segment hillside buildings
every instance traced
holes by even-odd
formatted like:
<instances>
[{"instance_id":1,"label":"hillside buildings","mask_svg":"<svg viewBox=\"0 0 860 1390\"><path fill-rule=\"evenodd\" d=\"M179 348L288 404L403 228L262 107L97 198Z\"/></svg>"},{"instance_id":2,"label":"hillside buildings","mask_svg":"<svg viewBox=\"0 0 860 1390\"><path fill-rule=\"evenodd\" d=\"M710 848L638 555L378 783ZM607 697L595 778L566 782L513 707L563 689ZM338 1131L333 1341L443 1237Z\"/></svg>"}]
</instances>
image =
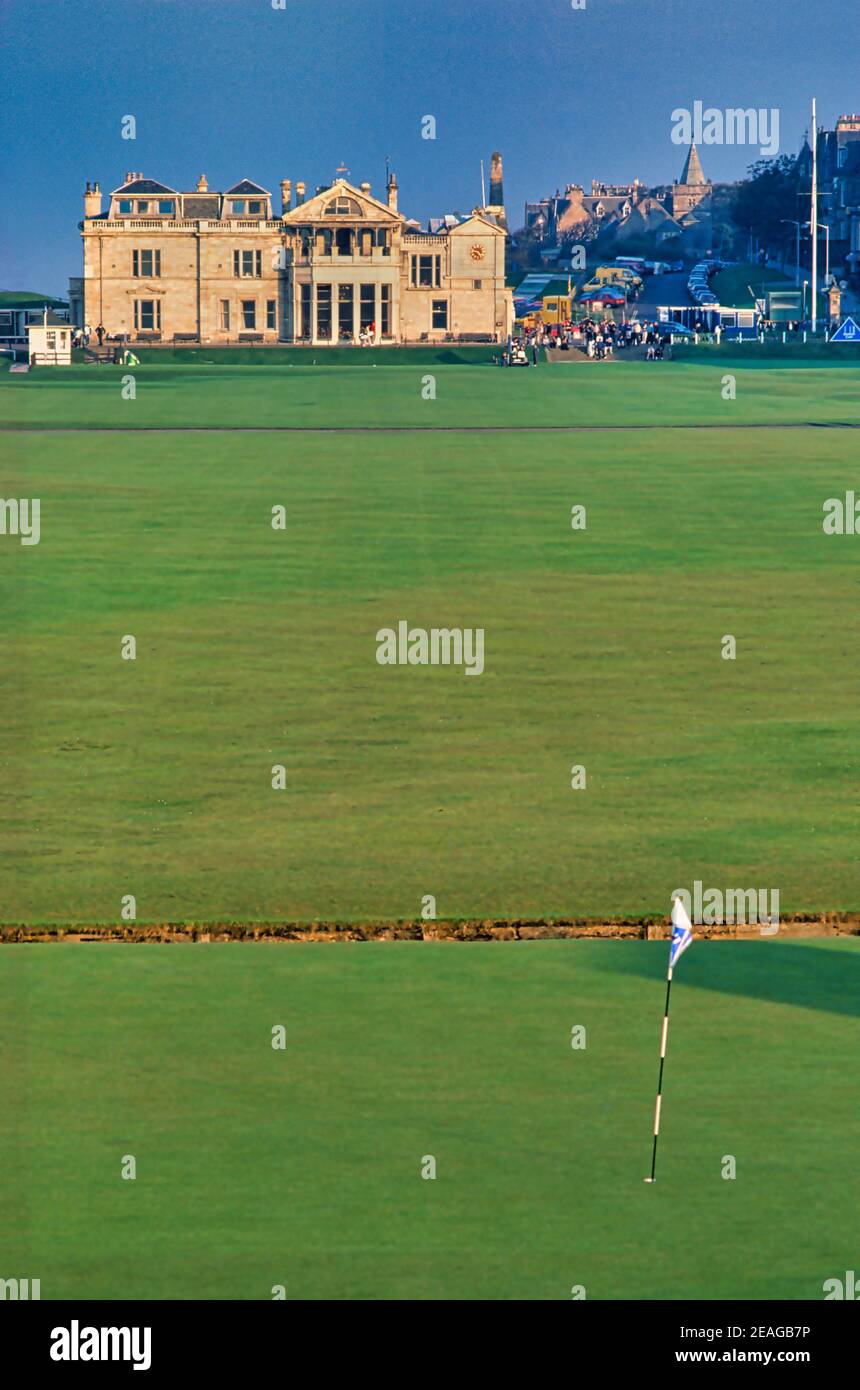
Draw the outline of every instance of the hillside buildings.
<instances>
[{"instance_id":1,"label":"hillside buildings","mask_svg":"<svg viewBox=\"0 0 860 1390\"><path fill-rule=\"evenodd\" d=\"M679 179L671 185L649 189L637 178L630 184L610 185L593 179L590 194L586 194L581 185L568 184L563 193L525 206L525 230L543 246L542 257L547 260L563 258L566 245L577 242L586 244L600 238L607 242L617 240L620 246L651 241L656 251L668 245L680 254L697 252L710 246L713 232L713 215L725 199L726 186L713 184L706 179L696 145L691 144Z\"/></svg>"}]
</instances>

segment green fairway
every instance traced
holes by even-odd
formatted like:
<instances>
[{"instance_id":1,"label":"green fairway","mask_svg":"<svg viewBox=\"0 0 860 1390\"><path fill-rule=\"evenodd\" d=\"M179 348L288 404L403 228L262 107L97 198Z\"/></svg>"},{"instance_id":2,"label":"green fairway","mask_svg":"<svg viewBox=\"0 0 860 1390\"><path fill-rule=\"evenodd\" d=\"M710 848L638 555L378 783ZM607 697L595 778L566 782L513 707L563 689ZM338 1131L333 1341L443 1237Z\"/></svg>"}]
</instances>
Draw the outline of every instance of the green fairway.
<instances>
[{"instance_id":1,"label":"green fairway","mask_svg":"<svg viewBox=\"0 0 860 1390\"><path fill-rule=\"evenodd\" d=\"M821 1299L824 1281L856 1266L860 1114L856 1102L860 941L787 942L695 944L676 973L656 1186L647 1186L666 943L558 942L468 946L409 943L335 946L7 947L0 962L1 1237L5 1272L41 1279L42 1299L269 1298L278 1284L290 1299L568 1299L582 1285L588 1299ZM272 1028L286 1027L286 1050L272 1050ZM585 1048L571 1049L572 1027L585 1027ZM128 1154L137 1162L134 1182L120 1178ZM436 1180L420 1177L428 1155L436 1160ZM737 1178L723 1179L727 1155L735 1159Z\"/></svg>"},{"instance_id":2,"label":"green fairway","mask_svg":"<svg viewBox=\"0 0 860 1390\"><path fill-rule=\"evenodd\" d=\"M266 436L7 435L4 495L41 498L41 542L29 548L6 536L0 548L4 622L2 766L3 922L117 922L123 896L135 895L138 922L413 919L430 893L442 918L665 913L673 889L693 884L778 889L782 911L856 910L857 653L858 539L822 533L823 501L857 486L857 440L851 431L652 431L639 434ZM454 667L379 666L375 633L399 623L485 629L485 672L475 679ZM587 530L571 531L571 506L587 506ZM586 790L571 790L571 766L586 767ZM721 659L724 635L737 638L737 660ZM120 659L124 636L136 637L137 660ZM286 508L286 530L271 529L274 505ZM285 790L272 790L272 767L286 768Z\"/></svg>"},{"instance_id":3,"label":"green fairway","mask_svg":"<svg viewBox=\"0 0 860 1390\"><path fill-rule=\"evenodd\" d=\"M729 362L720 357L685 361L649 365L620 360L504 371L492 366L454 366L430 364L420 355L400 366L191 366L144 364L131 370L114 367L41 368L24 376L0 370L0 428L33 428L306 427L426 428L645 425L844 423L860 424L860 353L848 346L834 358L788 359L784 368L745 356L741 346ZM727 368L736 374L736 399L723 398L723 376ZM135 399L123 399L123 379L134 378Z\"/></svg>"}]
</instances>

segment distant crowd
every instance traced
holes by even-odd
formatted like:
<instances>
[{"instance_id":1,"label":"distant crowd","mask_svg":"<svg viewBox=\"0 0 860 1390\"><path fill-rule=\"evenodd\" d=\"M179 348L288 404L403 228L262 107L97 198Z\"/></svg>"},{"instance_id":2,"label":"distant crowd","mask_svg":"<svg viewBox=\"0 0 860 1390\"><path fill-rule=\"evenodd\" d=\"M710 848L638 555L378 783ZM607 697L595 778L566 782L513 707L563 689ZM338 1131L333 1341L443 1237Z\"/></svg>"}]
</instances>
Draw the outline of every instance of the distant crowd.
<instances>
[{"instance_id":1,"label":"distant crowd","mask_svg":"<svg viewBox=\"0 0 860 1390\"><path fill-rule=\"evenodd\" d=\"M575 323L548 326L540 325L509 339L502 351L495 359L502 366L524 366L537 364L539 351L543 349L555 349L563 351L578 350L585 352L588 357L600 360L611 358L615 352L645 347L646 361L671 357L671 338L662 331L659 322L628 321L620 324L611 319L602 321L586 318Z\"/></svg>"}]
</instances>

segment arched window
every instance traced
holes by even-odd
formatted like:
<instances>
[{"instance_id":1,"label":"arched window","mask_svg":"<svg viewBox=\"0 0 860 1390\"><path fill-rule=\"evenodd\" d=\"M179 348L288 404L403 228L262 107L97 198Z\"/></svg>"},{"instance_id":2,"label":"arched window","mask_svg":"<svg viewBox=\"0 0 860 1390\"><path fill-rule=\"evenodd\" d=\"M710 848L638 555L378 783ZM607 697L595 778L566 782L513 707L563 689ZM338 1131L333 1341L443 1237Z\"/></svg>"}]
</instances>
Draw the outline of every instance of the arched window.
<instances>
[{"instance_id":1,"label":"arched window","mask_svg":"<svg viewBox=\"0 0 860 1390\"><path fill-rule=\"evenodd\" d=\"M340 195L331 202L324 208L324 216L339 216L362 217L362 211L357 201L347 196Z\"/></svg>"}]
</instances>

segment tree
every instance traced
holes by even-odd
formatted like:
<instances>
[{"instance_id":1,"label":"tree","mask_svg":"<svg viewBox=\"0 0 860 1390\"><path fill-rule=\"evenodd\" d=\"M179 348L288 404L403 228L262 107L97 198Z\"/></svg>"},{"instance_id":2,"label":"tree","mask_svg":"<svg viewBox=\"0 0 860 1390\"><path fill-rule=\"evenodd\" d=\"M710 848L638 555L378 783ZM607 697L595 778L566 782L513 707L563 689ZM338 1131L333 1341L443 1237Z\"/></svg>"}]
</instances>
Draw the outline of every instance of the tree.
<instances>
[{"instance_id":1,"label":"tree","mask_svg":"<svg viewBox=\"0 0 860 1390\"><path fill-rule=\"evenodd\" d=\"M780 248L783 252L792 235L792 229L782 224L784 219L804 220L799 210L801 193L797 178L795 157L786 154L773 159L761 159L748 167L749 177L738 185L731 207L731 216L736 226L748 236L753 236L764 249Z\"/></svg>"}]
</instances>

